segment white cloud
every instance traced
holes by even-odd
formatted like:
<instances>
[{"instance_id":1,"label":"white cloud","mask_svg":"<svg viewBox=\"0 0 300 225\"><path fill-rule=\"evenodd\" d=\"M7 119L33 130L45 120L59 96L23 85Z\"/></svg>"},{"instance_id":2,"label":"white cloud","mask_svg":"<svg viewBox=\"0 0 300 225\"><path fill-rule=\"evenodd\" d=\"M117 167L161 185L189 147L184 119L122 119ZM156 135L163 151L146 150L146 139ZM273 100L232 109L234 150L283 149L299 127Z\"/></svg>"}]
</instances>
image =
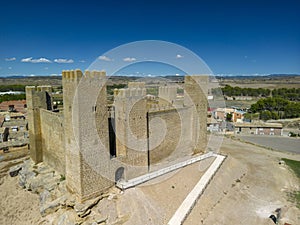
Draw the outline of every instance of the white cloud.
<instances>
[{"instance_id":1,"label":"white cloud","mask_svg":"<svg viewBox=\"0 0 300 225\"><path fill-rule=\"evenodd\" d=\"M32 61L32 57L28 58L21 59L21 62L31 62Z\"/></svg>"},{"instance_id":2,"label":"white cloud","mask_svg":"<svg viewBox=\"0 0 300 225\"><path fill-rule=\"evenodd\" d=\"M38 59L33 59L33 63L51 63L51 60L50 60L46 58L40 58Z\"/></svg>"},{"instance_id":3,"label":"white cloud","mask_svg":"<svg viewBox=\"0 0 300 225\"><path fill-rule=\"evenodd\" d=\"M85 63L87 61L83 60L79 60L80 63Z\"/></svg>"},{"instance_id":4,"label":"white cloud","mask_svg":"<svg viewBox=\"0 0 300 225\"><path fill-rule=\"evenodd\" d=\"M110 57L104 56L99 56L99 59L103 61L112 61L112 59L108 58Z\"/></svg>"},{"instance_id":5,"label":"white cloud","mask_svg":"<svg viewBox=\"0 0 300 225\"><path fill-rule=\"evenodd\" d=\"M46 58L33 59L33 57L31 57L22 59L21 58L21 62L25 62L36 63L51 63L51 60L50 60Z\"/></svg>"},{"instance_id":6,"label":"white cloud","mask_svg":"<svg viewBox=\"0 0 300 225\"><path fill-rule=\"evenodd\" d=\"M179 54L177 54L176 57L178 59L183 58L183 56Z\"/></svg>"},{"instance_id":7,"label":"white cloud","mask_svg":"<svg viewBox=\"0 0 300 225\"><path fill-rule=\"evenodd\" d=\"M54 62L59 63L74 63L74 60L72 59L54 59Z\"/></svg>"},{"instance_id":8,"label":"white cloud","mask_svg":"<svg viewBox=\"0 0 300 225\"><path fill-rule=\"evenodd\" d=\"M15 61L17 59L14 57L10 58L5 58L5 61Z\"/></svg>"},{"instance_id":9,"label":"white cloud","mask_svg":"<svg viewBox=\"0 0 300 225\"><path fill-rule=\"evenodd\" d=\"M136 58L132 57L127 57L122 60L126 62L131 62L136 61Z\"/></svg>"}]
</instances>

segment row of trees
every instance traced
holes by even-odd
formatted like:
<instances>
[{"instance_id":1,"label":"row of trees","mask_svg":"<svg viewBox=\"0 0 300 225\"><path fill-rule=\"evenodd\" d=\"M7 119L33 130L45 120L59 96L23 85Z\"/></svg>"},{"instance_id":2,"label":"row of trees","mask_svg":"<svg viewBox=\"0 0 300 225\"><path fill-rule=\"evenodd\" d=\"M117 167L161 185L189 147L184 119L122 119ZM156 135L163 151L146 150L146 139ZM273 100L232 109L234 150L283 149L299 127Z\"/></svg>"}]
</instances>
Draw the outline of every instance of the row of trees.
<instances>
[{"instance_id":1,"label":"row of trees","mask_svg":"<svg viewBox=\"0 0 300 225\"><path fill-rule=\"evenodd\" d=\"M261 96L262 97L266 97L270 95L271 91L270 89L262 88L249 88L233 87L229 85L224 86L226 87L221 88L223 95L230 96L250 96L257 97Z\"/></svg>"},{"instance_id":2,"label":"row of trees","mask_svg":"<svg viewBox=\"0 0 300 225\"><path fill-rule=\"evenodd\" d=\"M271 90L266 88L249 88L233 87L229 85L226 85L226 86L220 89L213 89L212 92L214 95L218 94L222 91L223 95L230 96L242 96L263 97L271 97L269 96L275 97L279 97L292 101L300 101L300 88L283 88L275 89Z\"/></svg>"},{"instance_id":3,"label":"row of trees","mask_svg":"<svg viewBox=\"0 0 300 225\"><path fill-rule=\"evenodd\" d=\"M17 100L21 100L26 99L26 95L24 94L18 94L14 95L6 94L4 95L0 95L0 103L6 101Z\"/></svg>"},{"instance_id":4,"label":"row of trees","mask_svg":"<svg viewBox=\"0 0 300 225\"><path fill-rule=\"evenodd\" d=\"M281 89L276 89L272 90L272 97L279 97L290 100L291 101L300 101L300 88L279 88Z\"/></svg>"},{"instance_id":5,"label":"row of trees","mask_svg":"<svg viewBox=\"0 0 300 225\"><path fill-rule=\"evenodd\" d=\"M21 85L17 84L15 85L0 85L0 92L15 91L25 91L25 85Z\"/></svg>"},{"instance_id":6,"label":"row of trees","mask_svg":"<svg viewBox=\"0 0 300 225\"><path fill-rule=\"evenodd\" d=\"M263 120L274 119L295 118L300 117L300 102L295 102L279 97L270 97L266 98L263 98L257 101L255 104L251 105L250 112L253 113L259 113L259 118Z\"/></svg>"}]
</instances>

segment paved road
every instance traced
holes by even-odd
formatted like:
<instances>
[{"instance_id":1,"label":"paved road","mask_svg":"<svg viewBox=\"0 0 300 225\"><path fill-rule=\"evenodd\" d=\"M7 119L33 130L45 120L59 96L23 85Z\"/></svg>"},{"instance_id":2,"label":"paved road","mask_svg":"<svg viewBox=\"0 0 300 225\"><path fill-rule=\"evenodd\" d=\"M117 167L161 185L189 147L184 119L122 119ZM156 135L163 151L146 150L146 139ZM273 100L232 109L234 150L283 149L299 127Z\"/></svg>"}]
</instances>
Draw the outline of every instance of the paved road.
<instances>
[{"instance_id":1,"label":"paved road","mask_svg":"<svg viewBox=\"0 0 300 225\"><path fill-rule=\"evenodd\" d=\"M239 135L237 137L243 140L256 144L267 147L269 147L276 150L285 151L293 153L297 153L300 154L300 139L293 138L289 137L273 136L259 136L253 135L245 136Z\"/></svg>"}]
</instances>

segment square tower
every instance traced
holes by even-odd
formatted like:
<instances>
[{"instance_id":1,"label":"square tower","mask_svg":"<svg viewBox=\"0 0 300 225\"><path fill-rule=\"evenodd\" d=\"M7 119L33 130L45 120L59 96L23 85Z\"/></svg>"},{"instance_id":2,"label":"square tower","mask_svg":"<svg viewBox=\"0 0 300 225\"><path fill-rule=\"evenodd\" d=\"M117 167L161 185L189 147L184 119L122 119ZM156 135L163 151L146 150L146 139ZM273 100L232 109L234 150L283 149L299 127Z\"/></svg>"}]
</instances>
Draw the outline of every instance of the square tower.
<instances>
[{"instance_id":1,"label":"square tower","mask_svg":"<svg viewBox=\"0 0 300 225\"><path fill-rule=\"evenodd\" d=\"M208 104L207 99L207 95L208 87L207 89L208 81L208 75L194 75L192 76L185 76L184 93L184 102L185 106L191 107L191 129L193 140L195 145L194 152L195 153L205 152L207 145L207 110Z\"/></svg>"}]
</instances>

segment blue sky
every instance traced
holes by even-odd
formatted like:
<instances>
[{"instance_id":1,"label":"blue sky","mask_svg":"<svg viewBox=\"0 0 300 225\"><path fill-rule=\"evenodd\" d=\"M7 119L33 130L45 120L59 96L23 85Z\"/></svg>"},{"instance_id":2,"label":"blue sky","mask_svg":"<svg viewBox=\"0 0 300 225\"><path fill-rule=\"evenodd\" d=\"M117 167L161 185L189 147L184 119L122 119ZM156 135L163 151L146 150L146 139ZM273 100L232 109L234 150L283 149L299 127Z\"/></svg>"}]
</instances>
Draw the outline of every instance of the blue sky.
<instances>
[{"instance_id":1,"label":"blue sky","mask_svg":"<svg viewBox=\"0 0 300 225\"><path fill-rule=\"evenodd\" d=\"M295 0L277 1L278 0L266 1L249 0L239 1L230 0L194 1L171 1L167 0L163 1L118 1L114 0L82 1L28 1L5 0L1 2L0 15L0 76L23 75L43 75L60 74L62 69L86 69L95 59L111 49L126 43L141 40L160 40L172 42L185 47L199 55L208 65L215 74L258 74L281 73L300 73L300 2ZM159 73L159 65L156 72ZM132 72L136 69L132 66Z\"/></svg>"}]
</instances>

